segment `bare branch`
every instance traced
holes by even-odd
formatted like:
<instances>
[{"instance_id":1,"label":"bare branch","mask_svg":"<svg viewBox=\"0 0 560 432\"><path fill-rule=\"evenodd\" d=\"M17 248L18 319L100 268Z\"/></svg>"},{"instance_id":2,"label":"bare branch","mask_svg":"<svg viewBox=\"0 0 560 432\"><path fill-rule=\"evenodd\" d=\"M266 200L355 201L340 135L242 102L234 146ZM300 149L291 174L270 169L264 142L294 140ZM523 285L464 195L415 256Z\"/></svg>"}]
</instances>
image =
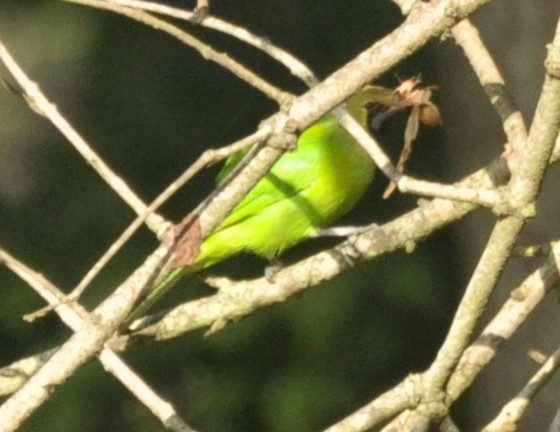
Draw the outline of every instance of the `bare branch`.
<instances>
[{"instance_id":1,"label":"bare branch","mask_svg":"<svg viewBox=\"0 0 560 432\"><path fill-rule=\"evenodd\" d=\"M410 375L401 383L377 398L372 402L356 411L351 415L326 429L324 432L335 432L364 431L369 429L373 426L381 423L391 417L404 410L415 407L419 402L421 393L423 388L420 377L416 375Z\"/></svg>"},{"instance_id":2,"label":"bare branch","mask_svg":"<svg viewBox=\"0 0 560 432\"><path fill-rule=\"evenodd\" d=\"M166 246L160 246L123 284L85 319L77 332L64 343L19 390L6 400L0 408L0 423L5 432L15 431L22 423L29 416L50 397L53 389L60 385L74 373L76 369L101 351L106 341L113 335L127 315L131 312L134 304L145 289L150 286L162 265L168 257L169 251Z\"/></svg>"},{"instance_id":3,"label":"bare branch","mask_svg":"<svg viewBox=\"0 0 560 432\"><path fill-rule=\"evenodd\" d=\"M526 411L531 401L541 388L546 384L553 374L557 371L560 366L560 349L558 349L543 365L516 397L507 403L502 409L496 418L492 422L482 429L482 432L498 432L511 430L515 430L519 421Z\"/></svg>"},{"instance_id":4,"label":"bare branch","mask_svg":"<svg viewBox=\"0 0 560 432\"><path fill-rule=\"evenodd\" d=\"M510 193L513 212L498 221L457 313L449 334L434 363L418 382L422 390L411 398L404 393L372 402L342 422L363 431L407 408L406 414L397 419L400 424L414 425L423 428L433 421L445 418L448 405L462 390L463 382L455 381L465 360L473 330L527 217L532 215L534 202L548 162L554 160L553 145L557 138L560 109L559 62L559 38L558 34L547 59L548 75L527 142L522 118L515 112L508 114L498 107L513 152L506 154L514 169ZM480 204L494 207L502 202L501 195L495 190L496 178L489 180L480 173L456 187L419 182L416 187L447 198L460 199L463 203L437 199L384 226L356 237L352 244L347 243L303 261L278 273L274 283L261 279L236 284L222 283L222 289L214 296L188 303L171 312L158 324L112 342L112 346L122 349L136 342L165 339L209 324L213 332L229 321L245 315L261 306L281 301L297 292L331 278L360 261L420 241L434 231L474 210ZM257 134L260 138L270 137L269 146L259 145L252 161L242 167L242 174L203 203L203 232L210 233L231 209L281 155L296 131L303 129L364 84L422 45L431 37L436 36L486 1L465 0L458 2L444 1L415 4L411 15L403 26L373 46L315 88L296 100L287 113L279 113L268 120ZM85 319L77 333L53 355L29 381L0 408L0 421L13 430L48 397L48 389L61 383L81 364L100 351L117 329L119 320L126 316L133 302L157 275L169 254L167 246L161 246L133 276L118 289L120 299L113 295L97 309L94 317ZM147 210L144 205L139 217L122 236L127 237L165 200L159 196ZM496 83L502 77L489 74L491 66L472 64L484 84ZM207 164L199 161L188 172L187 178ZM469 57L475 52L484 59L485 49L465 49ZM81 3L107 3L94 0L63 0ZM182 182L169 186L172 194ZM401 180L402 185L414 184L413 180ZM406 381L394 389L403 392ZM502 175L505 171L501 167L492 172ZM160 21L150 20L151 25L160 25ZM117 250L124 239L111 248ZM403 1L399 1L402 7L411 7ZM390 165L382 164L381 168L391 169ZM459 33L458 40L469 33ZM127 17L134 13L126 8ZM474 377L478 371L473 371L468 377ZM395 427L395 423L388 426L387 431Z\"/></svg>"},{"instance_id":5,"label":"bare branch","mask_svg":"<svg viewBox=\"0 0 560 432\"><path fill-rule=\"evenodd\" d=\"M500 194L494 189L476 189L460 186L459 184L453 185L445 185L432 182L417 180L404 175L397 170L373 137L363 129L363 128L346 110L338 109L333 112L341 124L362 146L368 153L375 163L391 181L395 183L400 191L404 193L413 193L424 196L429 197L455 200L498 209L503 205Z\"/></svg>"},{"instance_id":6,"label":"bare branch","mask_svg":"<svg viewBox=\"0 0 560 432\"><path fill-rule=\"evenodd\" d=\"M282 269L275 276L273 282L263 278L235 283L213 280L213 285L223 285L217 295L190 302L176 308L165 316L160 322L139 332L143 338L167 339L201 327L212 325L217 321L221 322L240 318L260 307L282 301L291 296L325 281L333 278L363 259L372 259L383 254L402 248L406 248L412 243L418 242L440 229L476 209L474 205L438 199L420 204L418 208L390 222L359 235L335 248L325 251ZM460 185L466 187L478 187L483 188L495 183L505 168L500 160L496 160L491 169L483 169L462 181ZM146 321L154 321L151 317Z\"/></svg>"},{"instance_id":7,"label":"bare branch","mask_svg":"<svg viewBox=\"0 0 560 432\"><path fill-rule=\"evenodd\" d=\"M489 0L465 0L456 8L451 8L449 1L426 4L422 3L415 13L411 14L406 22L390 34L373 45L305 94L295 99L287 113L280 113L269 119L272 131L279 135L287 129L291 131L304 129L334 107L402 59L424 45L427 41L453 26L458 18L467 15ZM246 173L233 180L227 189L210 203L200 219L203 237L217 226L246 193L283 153L278 148L264 147L247 168Z\"/></svg>"},{"instance_id":8,"label":"bare branch","mask_svg":"<svg viewBox=\"0 0 560 432\"><path fill-rule=\"evenodd\" d=\"M264 52L284 66L294 75L311 87L319 83L319 81L307 65L290 53L273 44L269 39L263 38L255 35L245 28L228 22L213 16L207 16L199 24L203 26L232 36ZM196 14L192 12L153 2L138 0L110 0L111 3L168 16L187 21L194 21Z\"/></svg>"},{"instance_id":9,"label":"bare branch","mask_svg":"<svg viewBox=\"0 0 560 432\"><path fill-rule=\"evenodd\" d=\"M256 88L271 99L275 101L281 106L291 99L291 95L274 86L226 54L220 53L214 50L211 46L204 43L199 40L178 27L145 12L127 7L120 6L114 3L101 0L61 0L61 1L89 6L114 12L142 23L154 28L165 32L192 48L199 52L202 57L219 65L233 73L236 76Z\"/></svg>"},{"instance_id":10,"label":"bare branch","mask_svg":"<svg viewBox=\"0 0 560 432\"><path fill-rule=\"evenodd\" d=\"M245 148L258 142L263 141L268 137L269 131L265 128L260 128L256 133L220 149L215 150L211 149L207 150L186 170L163 191L146 209L145 213L138 216L127 228L88 272L68 297L72 301L77 300L86 288L102 269L118 252L141 226L146 217L153 213L169 199L197 173L207 166L216 163ZM162 226L158 235L162 240L165 230L169 226Z\"/></svg>"},{"instance_id":11,"label":"bare branch","mask_svg":"<svg viewBox=\"0 0 560 432\"><path fill-rule=\"evenodd\" d=\"M501 119L508 141L514 149L520 149L526 145L527 132L522 115L508 91L504 80L492 57L485 46L476 27L468 20L464 20L452 29L452 33L458 43L464 51L474 71L477 75L482 86Z\"/></svg>"},{"instance_id":12,"label":"bare branch","mask_svg":"<svg viewBox=\"0 0 560 432\"><path fill-rule=\"evenodd\" d=\"M395 420L396 424L402 424L403 420L409 424L416 424L422 429L427 415L435 420L446 409L437 402L442 400L444 388L469 342L473 331L496 284L525 222L525 218L534 215L534 203L555 143L560 124L560 74L550 73L560 69L560 22L555 38L550 48L546 63L548 72L530 131L527 145L519 148L514 148L510 160L514 160L510 188L511 205L518 213L501 220L498 220L459 306L447 337L438 353L437 357L425 374L426 394L426 408L419 412L407 413ZM431 417L425 409L433 409Z\"/></svg>"},{"instance_id":13,"label":"bare branch","mask_svg":"<svg viewBox=\"0 0 560 432\"><path fill-rule=\"evenodd\" d=\"M512 291L511 297L502 307L476 340L465 350L455 371L451 377L447 386L447 397L450 403L458 399L463 392L467 389L478 374L492 359L500 345L509 339L513 334L525 321L529 315L542 300L548 291L559 281L560 255L560 242L553 242L550 256L544 264L528 276L519 287Z\"/></svg>"},{"instance_id":14,"label":"bare branch","mask_svg":"<svg viewBox=\"0 0 560 432\"><path fill-rule=\"evenodd\" d=\"M0 40L0 59L24 91L28 101L34 110L39 112L44 116L67 138L70 143L107 184L131 207L136 214L145 214L146 206L121 177L114 173L111 169L95 152L92 148L67 121L59 112L56 106L48 100L46 96L42 93L38 85L29 79L10 54L2 42ZM157 232L165 221L162 217L156 214L149 214L146 218L146 224L152 231Z\"/></svg>"},{"instance_id":15,"label":"bare branch","mask_svg":"<svg viewBox=\"0 0 560 432\"><path fill-rule=\"evenodd\" d=\"M423 204L417 209L383 226L358 236L351 244L344 244L329 251L325 251L282 270L276 276L274 285L264 278L233 284L223 280L211 280L213 285L222 287L230 285L213 296L194 301L178 307L159 323L151 327L144 329L141 336L123 337L111 344L113 348L121 350L139 341L168 339L205 326L211 326L216 322L223 322L244 316L254 310L267 305L282 301L289 296L300 292L339 274L345 269L353 266L356 258L347 256L348 248L354 249L367 260L421 240L437 230L458 219L477 207L471 205L437 199ZM495 183L507 171L500 160L496 160L491 168L485 168L464 180L461 186L476 188L486 188ZM26 360L30 364L39 364L31 358ZM9 382L5 387L14 384Z\"/></svg>"},{"instance_id":16,"label":"bare branch","mask_svg":"<svg viewBox=\"0 0 560 432\"><path fill-rule=\"evenodd\" d=\"M98 357L107 371L111 373L155 415L164 424L178 425L172 430L183 431L193 431L177 414L172 405L162 399L133 371L111 350L104 347ZM42 297L55 308L61 318L73 331L77 332L83 324L84 320L88 319L88 312L82 307L76 303L70 304L61 304L66 297L57 287L44 277L27 266L0 247L0 260L26 282Z\"/></svg>"}]
</instances>

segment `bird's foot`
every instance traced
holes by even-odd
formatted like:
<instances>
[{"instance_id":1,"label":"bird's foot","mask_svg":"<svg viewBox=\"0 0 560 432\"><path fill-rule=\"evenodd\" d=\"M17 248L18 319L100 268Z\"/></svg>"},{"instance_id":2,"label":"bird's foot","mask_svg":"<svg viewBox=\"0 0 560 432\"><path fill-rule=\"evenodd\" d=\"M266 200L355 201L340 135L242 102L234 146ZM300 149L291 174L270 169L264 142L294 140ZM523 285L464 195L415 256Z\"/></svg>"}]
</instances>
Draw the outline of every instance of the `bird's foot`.
<instances>
[{"instance_id":1,"label":"bird's foot","mask_svg":"<svg viewBox=\"0 0 560 432\"><path fill-rule=\"evenodd\" d=\"M353 262L357 262L362 258L362 254L355 245L359 235L371 230L379 227L376 223L364 226L346 226L334 227L321 230L314 235L314 237L327 236L346 237L347 241L341 245L340 244L341 250L345 256Z\"/></svg>"},{"instance_id":2,"label":"bird's foot","mask_svg":"<svg viewBox=\"0 0 560 432\"><path fill-rule=\"evenodd\" d=\"M270 259L270 264L267 268L266 266L264 273L266 278L268 282L273 283L275 282L275 278L277 273L283 268L283 264L279 259L275 258L272 259Z\"/></svg>"},{"instance_id":3,"label":"bird's foot","mask_svg":"<svg viewBox=\"0 0 560 432\"><path fill-rule=\"evenodd\" d=\"M191 21L194 24L201 24L209 15L209 5L205 2L199 2L199 4L194 10L194 12Z\"/></svg>"},{"instance_id":4,"label":"bird's foot","mask_svg":"<svg viewBox=\"0 0 560 432\"><path fill-rule=\"evenodd\" d=\"M350 239L369 230L373 229L378 227L377 223L364 226L343 226L327 228L323 229L312 235L312 237L347 237Z\"/></svg>"}]
</instances>

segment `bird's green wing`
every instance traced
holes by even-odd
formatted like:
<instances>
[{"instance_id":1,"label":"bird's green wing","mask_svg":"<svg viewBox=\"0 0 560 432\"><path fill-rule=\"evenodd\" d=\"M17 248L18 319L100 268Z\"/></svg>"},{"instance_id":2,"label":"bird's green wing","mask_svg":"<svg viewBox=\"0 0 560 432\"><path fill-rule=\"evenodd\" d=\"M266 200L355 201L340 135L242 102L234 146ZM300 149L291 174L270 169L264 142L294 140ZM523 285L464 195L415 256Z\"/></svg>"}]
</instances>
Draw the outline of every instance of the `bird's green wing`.
<instances>
[{"instance_id":1,"label":"bird's green wing","mask_svg":"<svg viewBox=\"0 0 560 432\"><path fill-rule=\"evenodd\" d=\"M319 145L311 145L300 140L298 147L295 151L285 153L275 164L269 173L259 181L237 205L216 230L217 231L227 228L266 209L282 201L296 196L310 187L317 178L317 169L316 165L320 157L321 149ZM247 151L243 151L232 155L227 161L217 178L218 184L222 183L244 157ZM316 123L313 127L322 129L325 134L333 127L339 127L333 118L327 117Z\"/></svg>"}]
</instances>

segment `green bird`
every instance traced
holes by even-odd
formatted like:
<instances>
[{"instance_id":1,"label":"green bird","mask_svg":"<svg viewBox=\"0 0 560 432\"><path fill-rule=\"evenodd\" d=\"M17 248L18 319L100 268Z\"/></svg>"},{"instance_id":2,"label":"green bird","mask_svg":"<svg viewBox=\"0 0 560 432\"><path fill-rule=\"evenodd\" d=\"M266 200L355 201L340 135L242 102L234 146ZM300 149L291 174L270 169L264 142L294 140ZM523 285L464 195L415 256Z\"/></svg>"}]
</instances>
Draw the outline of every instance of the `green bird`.
<instances>
[{"instance_id":1,"label":"green bird","mask_svg":"<svg viewBox=\"0 0 560 432\"><path fill-rule=\"evenodd\" d=\"M199 254L192 265L173 269L152 291L126 321L130 322L141 315L182 276L202 270L240 252L251 252L272 261L290 247L309 237L318 235L324 229L352 209L369 187L374 177L375 165L371 158L361 146L337 121L332 115L326 115L306 129L299 136L295 150L286 152L236 206L216 229L201 242ZM368 86L348 99L346 106L349 112L368 132L377 132L386 118L399 109L394 91L383 87ZM241 152L230 156L217 178L218 185L229 175L247 152Z\"/></svg>"}]
</instances>

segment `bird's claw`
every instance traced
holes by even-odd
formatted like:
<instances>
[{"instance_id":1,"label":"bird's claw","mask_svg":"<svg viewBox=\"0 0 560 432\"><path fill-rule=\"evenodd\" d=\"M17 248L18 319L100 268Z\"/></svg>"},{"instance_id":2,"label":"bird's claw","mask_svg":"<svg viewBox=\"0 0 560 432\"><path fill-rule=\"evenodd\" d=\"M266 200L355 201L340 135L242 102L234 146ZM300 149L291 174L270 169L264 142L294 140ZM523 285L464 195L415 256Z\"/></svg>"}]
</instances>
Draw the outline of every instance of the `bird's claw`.
<instances>
[{"instance_id":1,"label":"bird's claw","mask_svg":"<svg viewBox=\"0 0 560 432\"><path fill-rule=\"evenodd\" d=\"M379 226L374 223L369 225L363 226L343 226L327 228L321 230L314 234L313 237L326 237L330 236L335 237L349 237L347 238L355 237Z\"/></svg>"},{"instance_id":2,"label":"bird's claw","mask_svg":"<svg viewBox=\"0 0 560 432\"><path fill-rule=\"evenodd\" d=\"M274 258L270 260L270 264L267 268L266 266L264 273L265 277L269 283L275 283L275 279L277 274L283 267L283 263L279 260L276 258Z\"/></svg>"}]
</instances>

